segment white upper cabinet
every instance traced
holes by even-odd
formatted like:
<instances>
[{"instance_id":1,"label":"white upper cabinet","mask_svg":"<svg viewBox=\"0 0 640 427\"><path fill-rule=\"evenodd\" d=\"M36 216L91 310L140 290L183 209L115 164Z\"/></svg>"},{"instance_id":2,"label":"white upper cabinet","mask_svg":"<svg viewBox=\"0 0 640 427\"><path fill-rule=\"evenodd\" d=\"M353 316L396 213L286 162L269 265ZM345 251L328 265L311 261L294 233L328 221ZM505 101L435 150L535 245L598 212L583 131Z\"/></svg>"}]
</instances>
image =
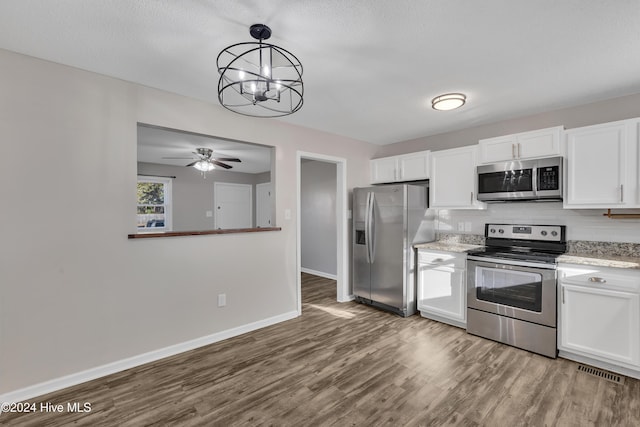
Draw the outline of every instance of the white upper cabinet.
<instances>
[{"instance_id":1,"label":"white upper cabinet","mask_svg":"<svg viewBox=\"0 0 640 427\"><path fill-rule=\"evenodd\" d=\"M477 201L477 176L476 172L478 145L431 152L430 207L448 209L486 209L486 204Z\"/></svg>"},{"instance_id":2,"label":"white upper cabinet","mask_svg":"<svg viewBox=\"0 0 640 427\"><path fill-rule=\"evenodd\" d=\"M503 161L557 156L561 155L561 138L563 127L560 126L538 130L485 139L479 141L480 153L480 164Z\"/></svg>"},{"instance_id":3,"label":"white upper cabinet","mask_svg":"<svg viewBox=\"0 0 640 427\"><path fill-rule=\"evenodd\" d=\"M404 181L421 180L429 178L430 151L425 151L399 156L399 162L400 180Z\"/></svg>"},{"instance_id":4,"label":"white upper cabinet","mask_svg":"<svg viewBox=\"0 0 640 427\"><path fill-rule=\"evenodd\" d=\"M370 160L371 183L385 183L409 181L424 180L429 179L430 150L407 154Z\"/></svg>"},{"instance_id":5,"label":"white upper cabinet","mask_svg":"<svg viewBox=\"0 0 640 427\"><path fill-rule=\"evenodd\" d=\"M371 179L371 183L381 183L396 182L398 179L398 157L388 157L386 158L375 159L370 161Z\"/></svg>"},{"instance_id":6,"label":"white upper cabinet","mask_svg":"<svg viewBox=\"0 0 640 427\"><path fill-rule=\"evenodd\" d=\"M566 187L564 207L571 208L631 208L640 206L638 195L638 129L639 119L627 120L579 128L566 130Z\"/></svg>"}]
</instances>

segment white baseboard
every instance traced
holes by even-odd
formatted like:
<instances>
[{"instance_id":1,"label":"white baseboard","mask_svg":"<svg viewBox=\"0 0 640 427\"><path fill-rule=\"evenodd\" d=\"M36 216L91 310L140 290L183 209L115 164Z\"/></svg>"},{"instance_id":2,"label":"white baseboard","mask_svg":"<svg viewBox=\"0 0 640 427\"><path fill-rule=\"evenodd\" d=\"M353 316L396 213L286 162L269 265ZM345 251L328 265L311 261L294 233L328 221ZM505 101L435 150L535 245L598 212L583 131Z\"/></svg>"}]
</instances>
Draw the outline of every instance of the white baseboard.
<instances>
[{"instance_id":1,"label":"white baseboard","mask_svg":"<svg viewBox=\"0 0 640 427\"><path fill-rule=\"evenodd\" d=\"M192 340L156 350L79 372L0 395L0 402L19 402L89 381L128 369L214 343L288 320L299 316L298 311L294 311L262 320Z\"/></svg>"},{"instance_id":2,"label":"white baseboard","mask_svg":"<svg viewBox=\"0 0 640 427\"><path fill-rule=\"evenodd\" d=\"M306 268L301 268L301 272L321 277L333 280L337 280L337 275L318 271Z\"/></svg>"},{"instance_id":3,"label":"white baseboard","mask_svg":"<svg viewBox=\"0 0 640 427\"><path fill-rule=\"evenodd\" d=\"M342 302L340 303L353 301L355 300L355 296L353 295L349 295L345 298L347 299L338 299L338 302Z\"/></svg>"}]
</instances>

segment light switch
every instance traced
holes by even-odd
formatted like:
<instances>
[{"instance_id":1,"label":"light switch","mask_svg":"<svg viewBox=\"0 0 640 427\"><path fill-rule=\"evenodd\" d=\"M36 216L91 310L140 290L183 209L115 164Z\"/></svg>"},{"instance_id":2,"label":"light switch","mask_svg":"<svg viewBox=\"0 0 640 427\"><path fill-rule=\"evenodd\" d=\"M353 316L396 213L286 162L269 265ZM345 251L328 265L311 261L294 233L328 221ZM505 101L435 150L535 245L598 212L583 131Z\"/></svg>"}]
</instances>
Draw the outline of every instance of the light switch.
<instances>
[{"instance_id":1,"label":"light switch","mask_svg":"<svg viewBox=\"0 0 640 427\"><path fill-rule=\"evenodd\" d=\"M291 218L291 210L289 209L285 209L284 214L285 220L290 220Z\"/></svg>"},{"instance_id":2,"label":"light switch","mask_svg":"<svg viewBox=\"0 0 640 427\"><path fill-rule=\"evenodd\" d=\"M206 212L206 217L211 217L213 216L213 212L209 210L207 211Z\"/></svg>"}]
</instances>

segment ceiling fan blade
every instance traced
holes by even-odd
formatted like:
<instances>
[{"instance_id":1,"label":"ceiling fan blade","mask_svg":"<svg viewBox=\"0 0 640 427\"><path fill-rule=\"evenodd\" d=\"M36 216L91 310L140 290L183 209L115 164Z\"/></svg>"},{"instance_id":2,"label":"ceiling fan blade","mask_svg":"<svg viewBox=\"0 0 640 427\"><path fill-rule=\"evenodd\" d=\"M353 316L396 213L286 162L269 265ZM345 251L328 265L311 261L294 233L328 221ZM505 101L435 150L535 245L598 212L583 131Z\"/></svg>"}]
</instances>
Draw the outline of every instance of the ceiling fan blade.
<instances>
[{"instance_id":1,"label":"ceiling fan blade","mask_svg":"<svg viewBox=\"0 0 640 427\"><path fill-rule=\"evenodd\" d=\"M213 159L219 161L236 162L241 162L241 160L237 158L229 158L217 157Z\"/></svg>"},{"instance_id":2,"label":"ceiling fan blade","mask_svg":"<svg viewBox=\"0 0 640 427\"><path fill-rule=\"evenodd\" d=\"M198 161L195 161L187 165L185 165L185 167L189 167L193 166L201 160L196 160Z\"/></svg>"},{"instance_id":3,"label":"ceiling fan blade","mask_svg":"<svg viewBox=\"0 0 640 427\"><path fill-rule=\"evenodd\" d=\"M212 160L211 162L216 165L226 169L231 169L232 167L233 166L227 165L216 160Z\"/></svg>"},{"instance_id":4,"label":"ceiling fan blade","mask_svg":"<svg viewBox=\"0 0 640 427\"><path fill-rule=\"evenodd\" d=\"M191 159L194 157L162 157L162 159Z\"/></svg>"}]
</instances>

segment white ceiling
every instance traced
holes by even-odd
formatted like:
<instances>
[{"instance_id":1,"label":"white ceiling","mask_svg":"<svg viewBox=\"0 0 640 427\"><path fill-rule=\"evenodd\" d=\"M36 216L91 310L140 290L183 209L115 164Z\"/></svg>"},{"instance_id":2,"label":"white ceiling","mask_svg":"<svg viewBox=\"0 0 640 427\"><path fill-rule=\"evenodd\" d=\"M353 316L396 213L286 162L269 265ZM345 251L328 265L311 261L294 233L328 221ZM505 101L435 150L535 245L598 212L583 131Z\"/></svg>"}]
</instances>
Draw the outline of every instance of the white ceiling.
<instances>
[{"instance_id":1,"label":"white ceiling","mask_svg":"<svg viewBox=\"0 0 640 427\"><path fill-rule=\"evenodd\" d=\"M0 48L30 55L212 102L217 103L217 53L230 44L252 40L247 31L252 23L266 23L274 32L269 41L293 52L304 65L305 98L302 110L281 120L381 145L531 114L640 92L640 1L636 0L297 0L135 0L1 0L0 5ZM439 94L456 91L468 95L468 103L461 109L450 112L433 111L429 101Z\"/></svg>"}]
</instances>

